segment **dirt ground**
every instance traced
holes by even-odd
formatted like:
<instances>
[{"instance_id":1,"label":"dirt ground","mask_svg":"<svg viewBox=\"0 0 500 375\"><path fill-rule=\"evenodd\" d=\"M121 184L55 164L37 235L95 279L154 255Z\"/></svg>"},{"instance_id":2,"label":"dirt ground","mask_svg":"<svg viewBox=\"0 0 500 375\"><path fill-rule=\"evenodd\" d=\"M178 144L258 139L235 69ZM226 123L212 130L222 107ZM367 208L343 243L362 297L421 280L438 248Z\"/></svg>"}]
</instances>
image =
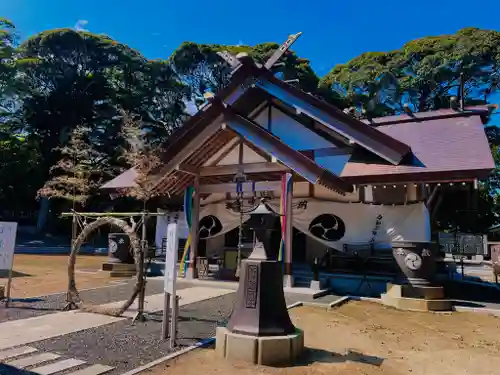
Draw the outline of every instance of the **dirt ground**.
<instances>
[{"instance_id":1,"label":"dirt ground","mask_svg":"<svg viewBox=\"0 0 500 375\"><path fill-rule=\"evenodd\" d=\"M26 297L31 297L67 291L68 279L67 273L68 259L68 255L31 255L17 254L14 259L13 277L11 291L11 297L15 298ZM80 289L96 287L107 285L112 281L119 280L116 278L111 278L104 272L100 272L101 267L106 258L102 256L90 256L78 255L75 270L77 288ZM2 272L0 279L0 285L7 285L7 275Z\"/></svg>"},{"instance_id":2,"label":"dirt ground","mask_svg":"<svg viewBox=\"0 0 500 375\"><path fill-rule=\"evenodd\" d=\"M307 348L300 363L293 367L277 368L249 365L241 363L232 363L217 359L213 349L196 350L164 364L156 367L144 373L150 375L253 375L258 374L303 375L399 375L403 374L420 375L460 375L464 374L497 375L500 370L500 319L486 314L470 313L421 313L400 311L374 303L364 302L351 302L329 312L322 309L306 307L296 308L290 312L295 325L305 330L305 344Z\"/></svg>"}]
</instances>

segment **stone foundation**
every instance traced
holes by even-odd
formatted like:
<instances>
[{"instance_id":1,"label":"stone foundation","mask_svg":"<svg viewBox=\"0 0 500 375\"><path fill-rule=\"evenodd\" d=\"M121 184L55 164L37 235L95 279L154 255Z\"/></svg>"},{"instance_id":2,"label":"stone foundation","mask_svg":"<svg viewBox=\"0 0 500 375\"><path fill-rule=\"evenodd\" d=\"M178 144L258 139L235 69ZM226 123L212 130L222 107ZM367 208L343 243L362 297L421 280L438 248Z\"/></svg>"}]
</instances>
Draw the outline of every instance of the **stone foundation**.
<instances>
[{"instance_id":1,"label":"stone foundation","mask_svg":"<svg viewBox=\"0 0 500 375\"><path fill-rule=\"evenodd\" d=\"M387 292L382 294L381 297L383 304L403 310L420 311L451 311L453 307L451 300L445 299L444 291L444 287L428 286L423 286L401 285L389 283L387 285Z\"/></svg>"},{"instance_id":2,"label":"stone foundation","mask_svg":"<svg viewBox=\"0 0 500 375\"><path fill-rule=\"evenodd\" d=\"M226 327L217 327L216 334L216 353L218 357L231 360L237 360L255 364L271 366L286 365L291 365L298 359L304 347L304 337L303 332L297 329L295 333L283 336L264 336L262 337L238 334L230 332Z\"/></svg>"},{"instance_id":3,"label":"stone foundation","mask_svg":"<svg viewBox=\"0 0 500 375\"><path fill-rule=\"evenodd\" d=\"M108 262L102 264L102 271L109 272L109 277L132 277L136 275L136 268L135 264L117 263L112 263Z\"/></svg>"}]
</instances>

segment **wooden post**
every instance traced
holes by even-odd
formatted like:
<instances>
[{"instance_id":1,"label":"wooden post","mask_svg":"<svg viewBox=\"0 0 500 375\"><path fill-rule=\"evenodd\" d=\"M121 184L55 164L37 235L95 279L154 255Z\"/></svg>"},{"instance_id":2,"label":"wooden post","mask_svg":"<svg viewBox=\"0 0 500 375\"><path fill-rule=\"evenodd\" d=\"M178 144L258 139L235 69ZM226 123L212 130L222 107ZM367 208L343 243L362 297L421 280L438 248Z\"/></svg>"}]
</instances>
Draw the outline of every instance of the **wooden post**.
<instances>
[{"instance_id":1,"label":"wooden post","mask_svg":"<svg viewBox=\"0 0 500 375\"><path fill-rule=\"evenodd\" d=\"M189 279L198 278L197 266L196 264L198 253L199 227L200 199L200 189L199 176L195 176L194 183L194 188L193 203L192 214L191 237L190 252L189 263L186 275L186 278Z\"/></svg>"},{"instance_id":2,"label":"wooden post","mask_svg":"<svg viewBox=\"0 0 500 375\"><path fill-rule=\"evenodd\" d=\"M285 191L287 192L286 199L285 224L285 237L284 241L285 249L284 255L285 253L284 282L284 287L293 287L292 257L293 237L293 212L292 208L293 194L293 177L291 173L285 173L285 182L289 188Z\"/></svg>"}]
</instances>

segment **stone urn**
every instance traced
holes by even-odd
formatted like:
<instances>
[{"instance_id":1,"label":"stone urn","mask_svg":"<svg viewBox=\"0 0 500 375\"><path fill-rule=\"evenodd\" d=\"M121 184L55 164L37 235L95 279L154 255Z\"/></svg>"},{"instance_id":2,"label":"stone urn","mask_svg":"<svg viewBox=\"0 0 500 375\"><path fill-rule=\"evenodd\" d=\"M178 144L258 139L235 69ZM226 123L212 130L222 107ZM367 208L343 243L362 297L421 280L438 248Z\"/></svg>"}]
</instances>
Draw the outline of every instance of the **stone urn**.
<instances>
[{"instance_id":1,"label":"stone urn","mask_svg":"<svg viewBox=\"0 0 500 375\"><path fill-rule=\"evenodd\" d=\"M421 286L431 286L436 273L436 260L437 246L431 242L408 241L392 242L393 255L401 271L398 282L405 284L409 284L416 287Z\"/></svg>"}]
</instances>

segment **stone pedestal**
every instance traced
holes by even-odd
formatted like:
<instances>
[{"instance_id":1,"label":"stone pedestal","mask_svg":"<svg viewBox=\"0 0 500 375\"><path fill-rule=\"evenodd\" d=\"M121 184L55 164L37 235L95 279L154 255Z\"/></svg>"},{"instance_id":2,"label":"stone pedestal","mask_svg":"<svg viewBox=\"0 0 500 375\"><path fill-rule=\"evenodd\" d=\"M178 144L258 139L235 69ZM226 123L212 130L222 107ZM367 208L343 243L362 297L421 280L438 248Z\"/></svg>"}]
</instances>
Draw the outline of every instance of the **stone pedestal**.
<instances>
[{"instance_id":1,"label":"stone pedestal","mask_svg":"<svg viewBox=\"0 0 500 375\"><path fill-rule=\"evenodd\" d=\"M111 262L107 262L102 264L102 271L109 272L109 277L132 277L136 275L136 268L135 264L117 263Z\"/></svg>"},{"instance_id":2,"label":"stone pedestal","mask_svg":"<svg viewBox=\"0 0 500 375\"><path fill-rule=\"evenodd\" d=\"M420 311L451 311L453 307L451 300L445 298L444 288L440 286L421 286L403 285L388 283L387 286L387 292L381 295L382 302L386 305L403 310Z\"/></svg>"},{"instance_id":3,"label":"stone pedestal","mask_svg":"<svg viewBox=\"0 0 500 375\"><path fill-rule=\"evenodd\" d=\"M265 336L259 337L239 334L231 332L226 327L217 327L216 334L216 352L218 357L231 360L237 360L255 364L271 366L284 365L291 365L298 359L304 347L304 339L303 332L299 330L287 335L277 336Z\"/></svg>"}]
</instances>

